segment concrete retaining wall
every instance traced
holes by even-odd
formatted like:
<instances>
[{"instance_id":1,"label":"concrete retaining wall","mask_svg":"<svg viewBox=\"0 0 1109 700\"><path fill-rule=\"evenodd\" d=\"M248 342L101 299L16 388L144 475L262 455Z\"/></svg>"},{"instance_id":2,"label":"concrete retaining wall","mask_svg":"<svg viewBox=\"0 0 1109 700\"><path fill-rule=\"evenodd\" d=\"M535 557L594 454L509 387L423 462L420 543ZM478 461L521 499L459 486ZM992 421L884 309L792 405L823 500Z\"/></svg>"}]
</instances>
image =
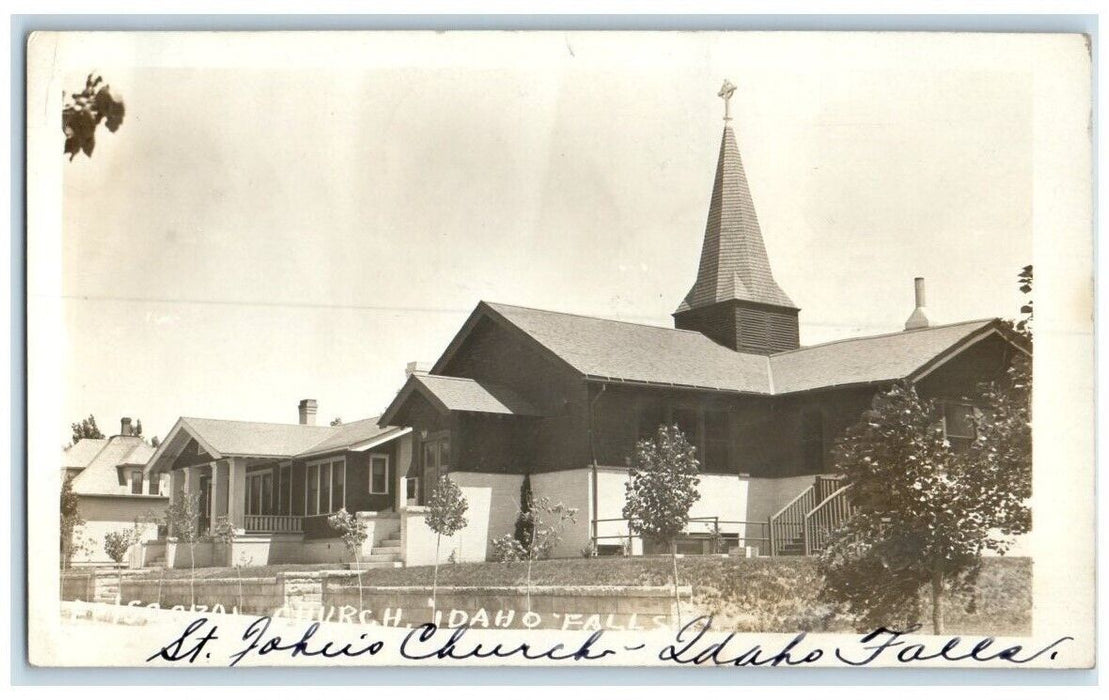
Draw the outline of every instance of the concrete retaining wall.
<instances>
[{"instance_id":1,"label":"concrete retaining wall","mask_svg":"<svg viewBox=\"0 0 1109 700\"><path fill-rule=\"evenodd\" d=\"M435 622L446 627L468 623L476 628L599 629L650 629L668 627L675 619L672 589L665 587L537 586L531 589L530 606L526 587L442 587L437 590ZM433 620L430 604L431 586L423 587L365 587L362 592L362 609L367 610L366 619L389 625L419 625ZM327 578L322 597L323 608L341 613L357 611L360 604L357 580L351 576ZM688 601L692 590L688 586L679 588L681 597Z\"/></svg>"}]
</instances>

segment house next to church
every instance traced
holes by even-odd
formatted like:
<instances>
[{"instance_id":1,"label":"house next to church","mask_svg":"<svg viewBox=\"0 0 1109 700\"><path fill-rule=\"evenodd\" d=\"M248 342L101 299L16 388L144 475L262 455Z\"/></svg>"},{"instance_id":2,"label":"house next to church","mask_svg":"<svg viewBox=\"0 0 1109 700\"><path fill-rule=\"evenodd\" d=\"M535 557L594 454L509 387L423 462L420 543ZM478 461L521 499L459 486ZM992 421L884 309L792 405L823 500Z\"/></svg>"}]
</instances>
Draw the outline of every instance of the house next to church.
<instances>
[{"instance_id":1,"label":"house next to church","mask_svg":"<svg viewBox=\"0 0 1109 700\"><path fill-rule=\"evenodd\" d=\"M821 533L849 512L849 494L831 471L830 453L837 436L861 417L876 393L896 381L910 380L922 395L941 400L951 441L973 439L969 391L1002 375L1016 353L1031 352L998 318L933 326L926 312L923 280L916 279L916 306L902 331L800 347L797 305L775 281L727 108L696 280L673 314L673 329L481 301L429 371L413 371L380 418L334 429L181 419L148 465L148 472L172 474L174 494L193 483L205 497L206 524L227 513L253 549L256 563L338 560L340 546L325 517L341 507L358 512L372 532L362 555L376 562L411 565L432 563L435 539L423 522L426 497L440 475L449 473L469 501L468 526L441 547L441 560L480 561L490 557L490 540L512 532L524 478L529 477L532 493L578 509L577 523L566 530L552 556L575 557L593 547L599 553L652 551L652 545L632 536L622 515L629 460L639 439L654 435L659 424L677 425L696 448L703 475L681 552L706 552L723 542L729 550L750 554L793 554L819 550ZM734 88L727 83L721 93L727 105Z\"/></svg>"},{"instance_id":2,"label":"house next to church","mask_svg":"<svg viewBox=\"0 0 1109 700\"><path fill-rule=\"evenodd\" d=\"M123 417L120 423L120 433L107 438L84 438L63 450L62 459L63 478L72 479L71 488L77 498L78 510L83 523L74 533L74 547L69 564L76 566L109 564L111 560L104 548L106 534L139 527L141 539L155 539L158 534L158 525L169 502L161 477L154 475L147 477L145 467L154 451L139 434L135 436L131 418Z\"/></svg>"}]
</instances>

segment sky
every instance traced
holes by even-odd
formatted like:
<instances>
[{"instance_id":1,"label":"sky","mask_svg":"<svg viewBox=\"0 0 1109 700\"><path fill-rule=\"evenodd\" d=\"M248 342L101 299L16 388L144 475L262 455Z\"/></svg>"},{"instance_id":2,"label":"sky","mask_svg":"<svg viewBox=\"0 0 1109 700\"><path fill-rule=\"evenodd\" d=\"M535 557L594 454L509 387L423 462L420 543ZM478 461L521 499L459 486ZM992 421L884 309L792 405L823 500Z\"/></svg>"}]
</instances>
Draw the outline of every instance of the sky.
<instances>
[{"instance_id":1,"label":"sky","mask_svg":"<svg viewBox=\"0 0 1109 700\"><path fill-rule=\"evenodd\" d=\"M900 330L913 307L913 277L927 278L929 315L937 323L1017 314L1016 272L1032 258L1032 66L1020 44L998 36L957 42L950 35L680 34L424 34L409 35L122 37L86 51L96 65L71 61L59 87L79 91L87 69L98 69L126 101L127 114L118 133L98 132L95 152L63 164L62 287L65 332L62 443L69 440L69 423L91 413L109 435L124 415L142 419L145 435L166 435L179 415L294 423L299 399L316 398L321 422L378 416L402 384L407 361L434 362L480 299L666 326L696 276L723 121L718 90L725 77L739 87L731 103L736 134L776 280L800 308L801 344Z\"/></svg>"}]
</instances>

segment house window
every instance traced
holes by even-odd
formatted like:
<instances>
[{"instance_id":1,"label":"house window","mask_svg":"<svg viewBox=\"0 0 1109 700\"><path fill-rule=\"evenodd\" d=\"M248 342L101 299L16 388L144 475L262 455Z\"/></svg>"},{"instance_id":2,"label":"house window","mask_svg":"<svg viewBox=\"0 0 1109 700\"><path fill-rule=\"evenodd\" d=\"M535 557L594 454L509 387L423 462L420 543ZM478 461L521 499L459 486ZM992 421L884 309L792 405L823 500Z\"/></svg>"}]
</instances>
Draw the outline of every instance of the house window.
<instances>
[{"instance_id":1,"label":"house window","mask_svg":"<svg viewBox=\"0 0 1109 700\"><path fill-rule=\"evenodd\" d=\"M273 513L273 476L271 471L247 474L247 515L268 515Z\"/></svg>"},{"instance_id":2,"label":"house window","mask_svg":"<svg viewBox=\"0 0 1109 700\"><path fill-rule=\"evenodd\" d=\"M132 470L130 476L131 493L141 495L143 492L143 474L142 470Z\"/></svg>"},{"instance_id":3,"label":"house window","mask_svg":"<svg viewBox=\"0 0 1109 700\"><path fill-rule=\"evenodd\" d=\"M283 515L287 515L291 514L291 465L283 465L279 468L278 479L278 506L277 513Z\"/></svg>"},{"instance_id":4,"label":"house window","mask_svg":"<svg viewBox=\"0 0 1109 700\"><path fill-rule=\"evenodd\" d=\"M975 408L969 404L958 402L943 402L942 406L945 435L953 447L960 448L970 444L977 436L975 421Z\"/></svg>"},{"instance_id":5,"label":"house window","mask_svg":"<svg viewBox=\"0 0 1109 700\"><path fill-rule=\"evenodd\" d=\"M306 489L307 515L313 515L331 513L345 507L346 462L342 457L309 465L306 474Z\"/></svg>"},{"instance_id":6,"label":"house window","mask_svg":"<svg viewBox=\"0 0 1109 700\"><path fill-rule=\"evenodd\" d=\"M160 476L153 476L153 474L148 483L148 491L149 495L160 495Z\"/></svg>"},{"instance_id":7,"label":"house window","mask_svg":"<svg viewBox=\"0 0 1109 700\"><path fill-rule=\"evenodd\" d=\"M388 493L389 471L389 460L388 455L375 455L370 455L370 482L369 480L370 493L376 495L384 495Z\"/></svg>"},{"instance_id":8,"label":"house window","mask_svg":"<svg viewBox=\"0 0 1109 700\"><path fill-rule=\"evenodd\" d=\"M317 496L318 492L318 482L320 467L318 464L308 465L306 472L306 510L305 508L306 515L315 515L319 513Z\"/></svg>"}]
</instances>

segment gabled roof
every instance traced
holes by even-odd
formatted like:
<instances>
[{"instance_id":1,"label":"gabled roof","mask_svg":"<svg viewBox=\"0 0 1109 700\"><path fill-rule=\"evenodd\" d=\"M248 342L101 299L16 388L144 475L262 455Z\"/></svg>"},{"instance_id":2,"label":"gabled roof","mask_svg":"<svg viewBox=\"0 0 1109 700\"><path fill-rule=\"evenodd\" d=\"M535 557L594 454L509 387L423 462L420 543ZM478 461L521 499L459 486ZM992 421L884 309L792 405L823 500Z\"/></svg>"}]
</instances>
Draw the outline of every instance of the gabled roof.
<instances>
[{"instance_id":1,"label":"gabled roof","mask_svg":"<svg viewBox=\"0 0 1109 700\"><path fill-rule=\"evenodd\" d=\"M776 395L856 384L918 378L919 373L992 333L1010 338L996 318L844 340L764 356L733 351L696 332L493 303L481 302L429 375L420 380L425 383L446 378L433 374L443 370L481 318L487 318L512 330L583 378L764 395Z\"/></svg>"},{"instance_id":2,"label":"gabled roof","mask_svg":"<svg viewBox=\"0 0 1109 700\"><path fill-rule=\"evenodd\" d=\"M153 451L139 436L115 436L104 440L82 440L64 451L62 463L68 465L82 455L92 451L92 446L100 446L95 454L83 467L82 471L74 477L72 484L74 493L85 495L130 495L130 485L124 480L121 484L120 466L143 466ZM85 448L79 447L85 443L90 443Z\"/></svg>"},{"instance_id":3,"label":"gabled roof","mask_svg":"<svg viewBox=\"0 0 1109 700\"><path fill-rule=\"evenodd\" d=\"M738 300L796 308L774 280L742 161L732 128L726 125L722 138L697 279L676 313L730 300Z\"/></svg>"},{"instance_id":4,"label":"gabled roof","mask_svg":"<svg viewBox=\"0 0 1109 700\"><path fill-rule=\"evenodd\" d=\"M593 378L665 384L754 393L770 393L766 356L737 353L714 342L699 332L674 329L500 304L483 304L497 316L524 333L581 374Z\"/></svg>"},{"instance_id":5,"label":"gabled roof","mask_svg":"<svg viewBox=\"0 0 1109 700\"><path fill-rule=\"evenodd\" d=\"M195 441L213 460L231 456L281 459L304 458L347 449L358 449L372 442L384 442L408 433L407 429L388 426L378 428L376 417L333 426L317 426L181 417L148 461L148 471L166 469L190 441Z\"/></svg>"},{"instance_id":6,"label":"gabled roof","mask_svg":"<svg viewBox=\"0 0 1109 700\"><path fill-rule=\"evenodd\" d=\"M505 415L539 416L541 412L511 389L499 385L467 378L413 373L409 377L397 396L381 417L381 422L391 423L412 394L416 393L422 396L441 412L466 412Z\"/></svg>"},{"instance_id":7,"label":"gabled roof","mask_svg":"<svg viewBox=\"0 0 1109 700\"><path fill-rule=\"evenodd\" d=\"M299 453L296 457L305 457L322 454L341 449L357 449L369 443L381 443L408 433L408 429L392 426L379 427L378 418L374 417L335 426L331 435L304 452Z\"/></svg>"},{"instance_id":8,"label":"gabled roof","mask_svg":"<svg viewBox=\"0 0 1109 700\"><path fill-rule=\"evenodd\" d=\"M327 426L311 426L295 424L284 424L182 417L181 422L188 426L198 438L202 438L205 449L219 456L293 456L311 448L333 434L334 428Z\"/></svg>"},{"instance_id":9,"label":"gabled roof","mask_svg":"<svg viewBox=\"0 0 1109 700\"><path fill-rule=\"evenodd\" d=\"M770 367L776 395L845 385L877 382L909 378L948 351L956 349L966 341L972 341L983 334L998 332L996 320L987 319L859 338L847 339L770 355Z\"/></svg>"},{"instance_id":10,"label":"gabled roof","mask_svg":"<svg viewBox=\"0 0 1109 700\"><path fill-rule=\"evenodd\" d=\"M110 441L106 438L84 438L63 450L62 468L68 468L83 469L89 465L95 457Z\"/></svg>"}]
</instances>

